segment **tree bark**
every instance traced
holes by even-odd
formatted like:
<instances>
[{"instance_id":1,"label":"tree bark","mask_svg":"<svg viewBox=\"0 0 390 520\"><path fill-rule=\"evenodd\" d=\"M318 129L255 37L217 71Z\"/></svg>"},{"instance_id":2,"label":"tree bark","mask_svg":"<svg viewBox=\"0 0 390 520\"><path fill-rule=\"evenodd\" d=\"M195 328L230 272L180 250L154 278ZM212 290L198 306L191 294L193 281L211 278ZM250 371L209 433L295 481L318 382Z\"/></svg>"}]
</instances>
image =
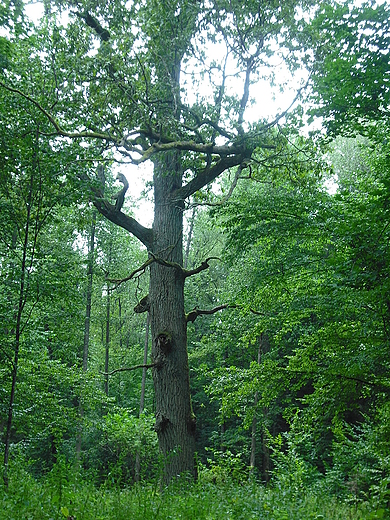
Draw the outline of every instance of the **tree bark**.
<instances>
[{"instance_id":1,"label":"tree bark","mask_svg":"<svg viewBox=\"0 0 390 520\"><path fill-rule=\"evenodd\" d=\"M156 405L156 421L155 428L158 436L160 449L165 460L163 478L165 483L185 472L195 477L196 469L194 464L196 423L191 404L187 344L187 326L184 307L184 284L185 278L182 270L155 262L150 267L150 309L152 344L152 361L159 365L153 369ZM175 192L181 185L180 159L177 153L169 153L155 162L154 179L155 211L153 229L153 254L166 261L183 266L183 219L184 201L175 199Z\"/></svg>"}]
</instances>

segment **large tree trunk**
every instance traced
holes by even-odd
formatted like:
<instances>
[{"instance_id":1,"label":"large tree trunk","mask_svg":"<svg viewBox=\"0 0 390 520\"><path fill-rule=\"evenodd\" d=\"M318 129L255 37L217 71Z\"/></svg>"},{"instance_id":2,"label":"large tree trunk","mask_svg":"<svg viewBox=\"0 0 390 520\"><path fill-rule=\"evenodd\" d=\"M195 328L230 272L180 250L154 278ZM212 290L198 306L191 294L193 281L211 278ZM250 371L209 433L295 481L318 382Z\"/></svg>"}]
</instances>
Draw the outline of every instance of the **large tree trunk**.
<instances>
[{"instance_id":1,"label":"large tree trunk","mask_svg":"<svg viewBox=\"0 0 390 520\"><path fill-rule=\"evenodd\" d=\"M195 444L195 428L196 424L191 405L187 345L187 326L184 307L184 276L181 269L159 263L158 259L183 266L183 201L174 199L174 192L182 185L178 154L170 153L155 164L154 184L155 194L155 215L153 227L153 253L158 260L151 265L150 274L150 310L152 341L152 360L159 365L153 370L156 406L156 423L155 428L158 435L160 449L165 459L164 470L164 481L168 482L185 471L195 476L196 471L194 462Z\"/></svg>"}]
</instances>

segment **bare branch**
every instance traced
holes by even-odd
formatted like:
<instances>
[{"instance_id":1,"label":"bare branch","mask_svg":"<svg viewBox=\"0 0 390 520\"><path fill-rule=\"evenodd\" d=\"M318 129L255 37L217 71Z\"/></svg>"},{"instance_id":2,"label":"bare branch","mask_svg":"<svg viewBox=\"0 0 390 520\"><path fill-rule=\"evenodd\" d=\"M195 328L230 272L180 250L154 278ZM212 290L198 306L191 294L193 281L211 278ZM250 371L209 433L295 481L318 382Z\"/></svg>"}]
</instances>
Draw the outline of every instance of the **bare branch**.
<instances>
[{"instance_id":1,"label":"bare branch","mask_svg":"<svg viewBox=\"0 0 390 520\"><path fill-rule=\"evenodd\" d=\"M196 308L191 311L186 315L186 319L187 323L190 322L194 322L198 316L203 315L210 315L214 314L219 311L227 308L230 307L229 304L223 304L225 305L221 305L209 310L203 310Z\"/></svg>"},{"instance_id":2,"label":"bare branch","mask_svg":"<svg viewBox=\"0 0 390 520\"><path fill-rule=\"evenodd\" d=\"M3 353L14 369L15 369L15 365L12 357L8 353L5 349L5 348L0 345L0 349Z\"/></svg>"},{"instance_id":3,"label":"bare branch","mask_svg":"<svg viewBox=\"0 0 390 520\"><path fill-rule=\"evenodd\" d=\"M195 275L209 268L209 261L213 259L216 260L220 260L220 258L216 257L209 257L204 261L196 268L192 270L184 270L183 269L185 278Z\"/></svg>"},{"instance_id":4,"label":"bare branch","mask_svg":"<svg viewBox=\"0 0 390 520\"><path fill-rule=\"evenodd\" d=\"M250 169L250 164L244 161L237 169L234 178L227 194L215 202L204 202L190 205L193 206L200 205L210 207L216 207L221 206L227 202L231 198L232 194L238 183L241 178L250 178L248 177L242 177L241 174L243 169L249 167Z\"/></svg>"},{"instance_id":5,"label":"bare branch","mask_svg":"<svg viewBox=\"0 0 390 520\"><path fill-rule=\"evenodd\" d=\"M380 388L387 393L389 393L390 391L390 383L388 380L382 381L379 380L375 381L369 381L361 378L338 373L334 374L333 373L330 375L343 379L357 382L368 386Z\"/></svg>"},{"instance_id":6,"label":"bare branch","mask_svg":"<svg viewBox=\"0 0 390 520\"><path fill-rule=\"evenodd\" d=\"M264 316L268 315L266 313L254 310L255 309L250 308L249 311L254 314L257 315Z\"/></svg>"},{"instance_id":7,"label":"bare branch","mask_svg":"<svg viewBox=\"0 0 390 520\"><path fill-rule=\"evenodd\" d=\"M194 111L183 105L183 110L187 110L194 118L196 122L196 126L183 125L185 129L190 131L196 133L198 129L205 125L211 126L214 131L214 138L217 133L230 140L234 139L234 134L232 134L223 128L217 123L207 118L202 120Z\"/></svg>"},{"instance_id":8,"label":"bare branch","mask_svg":"<svg viewBox=\"0 0 390 520\"><path fill-rule=\"evenodd\" d=\"M116 369L110 372L99 372L103 375L106 376L110 376L120 372L131 371L136 370L142 368L148 369L151 368L156 367L160 364L158 363L153 363L149 364L142 364L130 367L124 367Z\"/></svg>"},{"instance_id":9,"label":"bare branch","mask_svg":"<svg viewBox=\"0 0 390 520\"><path fill-rule=\"evenodd\" d=\"M136 269L128 276L122 279L110 279L106 280L108 281L115 284L116 285L112 288L115 289L118 287L123 283L128 281L135 277L135 275L141 272L142 271L144 272L149 265L154 262L154 258L150 258L145 262L140 266L140 267Z\"/></svg>"},{"instance_id":10,"label":"bare branch","mask_svg":"<svg viewBox=\"0 0 390 520\"><path fill-rule=\"evenodd\" d=\"M106 280L116 285L112 289L116 289L119 285L132 279L139 273L143 271L154 262L158 263L161 265L174 268L178 270L183 274L185 278L195 275L209 268L209 260L221 260L217 257L210 257L203 261L200 266L192 270L187 270L182 267L177 263L164 260L158 257L149 251L150 258L139 267L133 271L126 277L122 279L108 279Z\"/></svg>"},{"instance_id":11,"label":"bare branch","mask_svg":"<svg viewBox=\"0 0 390 520\"><path fill-rule=\"evenodd\" d=\"M198 316L203 315L212 315L221 310L228 309L234 309L243 307L244 306L233 304L224 304L209 310L203 310L196 308L191 311L186 315L186 319L187 323L190 322L194 322ZM251 308L248 310L255 315L266 316L266 314L262 312L255 310Z\"/></svg>"},{"instance_id":12,"label":"bare branch","mask_svg":"<svg viewBox=\"0 0 390 520\"><path fill-rule=\"evenodd\" d=\"M261 133L277 125L278 122L289 112L292 107L296 102L301 94L302 91L308 86L310 79L310 77L302 87L298 89L296 94L293 100L287 108L282 112L276 116L274 120L269 123L265 125L261 128Z\"/></svg>"}]
</instances>

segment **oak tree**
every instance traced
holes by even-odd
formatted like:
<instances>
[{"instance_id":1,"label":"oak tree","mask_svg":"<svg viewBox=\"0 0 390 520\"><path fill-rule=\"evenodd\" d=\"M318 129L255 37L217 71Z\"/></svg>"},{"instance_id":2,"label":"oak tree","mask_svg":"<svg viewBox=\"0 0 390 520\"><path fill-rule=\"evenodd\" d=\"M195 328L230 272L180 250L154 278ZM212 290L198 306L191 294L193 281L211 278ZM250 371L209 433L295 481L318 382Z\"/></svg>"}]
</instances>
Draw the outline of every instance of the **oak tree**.
<instances>
[{"instance_id":1,"label":"oak tree","mask_svg":"<svg viewBox=\"0 0 390 520\"><path fill-rule=\"evenodd\" d=\"M201 190L208 187L224 172L231 171L234 185L241 176L250 176L252 161L262 161L263 155L278 154L278 124L287 113L292 100L278 102L284 108L272 119L248 117L249 108L256 99L262 110L261 84L274 85L275 69L283 62L291 72L301 64L303 50L297 42L316 4L309 0L265 2L260 1L216 0L212 1L176 0L120 1L49 0L44 2L44 14L38 26L32 26L21 38L9 37L14 51L0 78L0 88L14 100L23 100L22 115L29 111L39 123L38 137L64 156L63 174L89 196L100 213L138 238L149 254L144 266L150 268L150 291L139 310L149 311L151 320L153 376L155 389L156 429L161 450L166 459L164 481L185 472L196 475L194 459L196 422L191 406L187 348L187 330L188 314L193 320L200 313L185 309L184 286L186 279L202 272L210 265L206 260L192 270L183 267L183 219L192 197ZM120 163L130 182L135 166L151 161L153 168L154 221L151 228L143 226L104 194L104 179L96 174L97 165L108 161ZM295 88L295 100L299 95L301 85Z\"/></svg>"}]
</instances>

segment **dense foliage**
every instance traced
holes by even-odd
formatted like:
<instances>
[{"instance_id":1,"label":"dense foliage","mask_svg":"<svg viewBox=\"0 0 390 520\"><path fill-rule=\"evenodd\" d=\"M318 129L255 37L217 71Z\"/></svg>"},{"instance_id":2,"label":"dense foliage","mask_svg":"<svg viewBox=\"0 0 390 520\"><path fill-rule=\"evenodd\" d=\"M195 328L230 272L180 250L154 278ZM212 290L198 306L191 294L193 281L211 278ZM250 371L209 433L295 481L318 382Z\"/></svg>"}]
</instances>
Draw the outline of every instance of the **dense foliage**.
<instances>
[{"instance_id":1,"label":"dense foliage","mask_svg":"<svg viewBox=\"0 0 390 520\"><path fill-rule=\"evenodd\" d=\"M390 512L390 278L389 9L387 5L301 2L159 2L64 2L45 2L42 19L35 24L28 19L23 2L9 2L0 9L0 146L0 444L4 457L0 519L27 518L313 518L389 518ZM163 275L159 288L151 275L156 267L178 273L185 298L180 318L186 329L184 367L189 373L196 453L196 484L184 473L166 490L160 483L172 461L180 458L181 445L167 451L160 442L166 418L160 414L161 398L157 383L162 364L149 350L156 348L155 327L150 339L147 291L156 296L154 320L169 297ZM138 225L132 215L137 201L131 185L123 208L109 202L118 199L115 175L126 162L143 163L153 158L154 186L180 182L179 212L186 225L165 257L157 258L150 236L162 233ZM270 121L245 122L244 112L257 95L248 87L261 79L272 83L276 44L291 73L307 68L311 76L294 108ZM224 59L210 59L205 41L214 52L226 44ZM308 134L305 125L315 119L322 129ZM162 208L167 200L157 190L155 205ZM244 80L241 95L234 94L236 80ZM179 375L172 370L166 384L174 384ZM173 248L180 249L178 257L170 257Z\"/></svg>"}]
</instances>

